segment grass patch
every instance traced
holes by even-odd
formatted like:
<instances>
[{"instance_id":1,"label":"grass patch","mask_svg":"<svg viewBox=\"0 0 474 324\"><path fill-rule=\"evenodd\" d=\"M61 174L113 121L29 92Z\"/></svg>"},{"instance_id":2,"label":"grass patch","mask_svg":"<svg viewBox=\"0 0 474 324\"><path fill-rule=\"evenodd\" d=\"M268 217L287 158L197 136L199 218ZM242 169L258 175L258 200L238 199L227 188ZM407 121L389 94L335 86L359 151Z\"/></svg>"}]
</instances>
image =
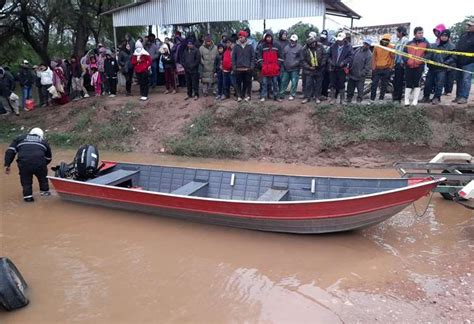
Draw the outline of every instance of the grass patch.
<instances>
[{"instance_id":1,"label":"grass patch","mask_svg":"<svg viewBox=\"0 0 474 324\"><path fill-rule=\"evenodd\" d=\"M320 126L322 138L321 147L344 145L351 143L357 143L365 141L377 141L398 142L418 144L426 144L431 137L432 133L425 111L421 108L406 108L387 103L388 104L370 105L350 105L337 107L322 105L316 107L312 117L316 124ZM333 143L337 133L338 143ZM326 137L334 138L332 140L326 139ZM332 141L330 144L323 141Z\"/></svg>"},{"instance_id":2,"label":"grass patch","mask_svg":"<svg viewBox=\"0 0 474 324\"><path fill-rule=\"evenodd\" d=\"M242 144L238 138L231 136L222 136L216 133L214 129L215 122L214 111L213 109L193 119L191 123L183 131L184 134L180 136L169 138L165 141L165 148L172 154L184 156L222 158L234 158L239 156L242 152Z\"/></svg>"},{"instance_id":3,"label":"grass patch","mask_svg":"<svg viewBox=\"0 0 474 324\"><path fill-rule=\"evenodd\" d=\"M278 107L271 105L268 106L252 104L242 103L235 109L230 110L229 113L219 115L217 122L227 127L231 127L238 134L245 134L266 124L272 118L272 113L278 109Z\"/></svg>"}]
</instances>

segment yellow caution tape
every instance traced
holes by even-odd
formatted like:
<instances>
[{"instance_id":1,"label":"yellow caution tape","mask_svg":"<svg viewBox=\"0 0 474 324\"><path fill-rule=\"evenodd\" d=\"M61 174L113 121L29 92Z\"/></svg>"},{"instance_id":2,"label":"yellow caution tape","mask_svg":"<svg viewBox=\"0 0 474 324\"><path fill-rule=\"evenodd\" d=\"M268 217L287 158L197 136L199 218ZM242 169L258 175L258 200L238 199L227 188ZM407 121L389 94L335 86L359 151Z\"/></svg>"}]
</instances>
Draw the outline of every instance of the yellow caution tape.
<instances>
[{"instance_id":1,"label":"yellow caution tape","mask_svg":"<svg viewBox=\"0 0 474 324\"><path fill-rule=\"evenodd\" d=\"M421 61L429 64L445 68L452 69L457 71L464 72L472 74L474 74L474 72L469 71L461 69L444 64L430 60L411 54L403 52L393 49L389 47L383 46L379 44L373 44L371 45L376 46L384 49L390 52L406 57L411 58L415 60Z\"/></svg>"},{"instance_id":2,"label":"yellow caution tape","mask_svg":"<svg viewBox=\"0 0 474 324\"><path fill-rule=\"evenodd\" d=\"M440 63L436 62L414 55L403 52L387 47L377 44L373 43L372 46L377 46L385 49L393 53L410 58L434 65L462 72L468 73L472 75L474 72L469 71L461 69ZM416 47L409 45L404 45L404 46L427 51L432 51L445 54L449 54L470 56L474 56L474 53L456 52L452 51L440 50L426 48ZM352 33L357 34L361 36L365 36L364 35L348 27L343 25L335 20L329 17L325 18L341 26Z\"/></svg>"},{"instance_id":3,"label":"yellow caution tape","mask_svg":"<svg viewBox=\"0 0 474 324\"><path fill-rule=\"evenodd\" d=\"M404 47L412 48L418 50L422 50L430 52L433 52L441 54L447 54L463 56L474 57L474 53L463 52L459 52L446 50L442 50L430 48L425 48L408 45L404 45ZM394 46L396 45L394 44L393 44Z\"/></svg>"}]
</instances>

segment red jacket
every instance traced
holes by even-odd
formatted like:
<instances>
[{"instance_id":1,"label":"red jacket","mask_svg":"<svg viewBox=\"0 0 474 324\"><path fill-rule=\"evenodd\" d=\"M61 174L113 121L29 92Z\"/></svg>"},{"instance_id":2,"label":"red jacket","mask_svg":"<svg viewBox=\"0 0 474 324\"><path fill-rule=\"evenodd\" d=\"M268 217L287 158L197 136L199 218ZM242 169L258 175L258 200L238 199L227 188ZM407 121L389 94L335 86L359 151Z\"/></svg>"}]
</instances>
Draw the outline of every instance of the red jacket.
<instances>
[{"instance_id":1,"label":"red jacket","mask_svg":"<svg viewBox=\"0 0 474 324\"><path fill-rule=\"evenodd\" d=\"M280 62L282 62L281 55L281 50L277 45L273 44L264 43L262 46L260 55L258 60L262 67L261 74L264 77L274 77L280 75Z\"/></svg>"},{"instance_id":2,"label":"red jacket","mask_svg":"<svg viewBox=\"0 0 474 324\"><path fill-rule=\"evenodd\" d=\"M223 54L222 65L222 70L225 72L231 72L232 70L232 50L230 49L226 49Z\"/></svg>"},{"instance_id":3,"label":"red jacket","mask_svg":"<svg viewBox=\"0 0 474 324\"><path fill-rule=\"evenodd\" d=\"M134 67L134 71L137 73L143 73L148 71L150 66L151 66L151 59L150 55L140 55L140 62L138 62L138 56L136 55L132 55L131 60L131 62Z\"/></svg>"}]
</instances>

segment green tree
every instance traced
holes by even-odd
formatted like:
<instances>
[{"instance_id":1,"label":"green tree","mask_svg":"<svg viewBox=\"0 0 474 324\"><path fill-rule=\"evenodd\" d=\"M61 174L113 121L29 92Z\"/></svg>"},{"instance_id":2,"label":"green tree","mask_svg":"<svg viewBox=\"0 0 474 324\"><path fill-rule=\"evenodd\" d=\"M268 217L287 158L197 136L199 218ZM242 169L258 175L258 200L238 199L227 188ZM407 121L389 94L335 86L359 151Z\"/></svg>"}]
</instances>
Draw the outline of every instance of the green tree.
<instances>
[{"instance_id":1,"label":"green tree","mask_svg":"<svg viewBox=\"0 0 474 324\"><path fill-rule=\"evenodd\" d=\"M304 23L300 21L288 29L288 35L291 36L292 34L296 34L301 43L304 43L307 38L309 33L313 31L317 33L319 36L319 31L317 27L311 24L305 23Z\"/></svg>"},{"instance_id":2,"label":"green tree","mask_svg":"<svg viewBox=\"0 0 474 324\"><path fill-rule=\"evenodd\" d=\"M249 27L248 21L233 21L229 22L210 22L210 32L212 39L216 42L220 42L221 37L225 32L229 37L234 33L238 33L239 31ZM208 34L208 23L198 23L196 24L181 25L167 26L162 26L165 30L164 33L167 34L175 30L180 30L184 33L183 37L188 32L194 32L198 38Z\"/></svg>"},{"instance_id":3,"label":"green tree","mask_svg":"<svg viewBox=\"0 0 474 324\"><path fill-rule=\"evenodd\" d=\"M462 21L455 24L449 28L451 32L451 38L454 43L456 43L459 39L462 34L467 31L467 21L474 19L474 16L470 15L472 16L466 16L466 18Z\"/></svg>"}]
</instances>

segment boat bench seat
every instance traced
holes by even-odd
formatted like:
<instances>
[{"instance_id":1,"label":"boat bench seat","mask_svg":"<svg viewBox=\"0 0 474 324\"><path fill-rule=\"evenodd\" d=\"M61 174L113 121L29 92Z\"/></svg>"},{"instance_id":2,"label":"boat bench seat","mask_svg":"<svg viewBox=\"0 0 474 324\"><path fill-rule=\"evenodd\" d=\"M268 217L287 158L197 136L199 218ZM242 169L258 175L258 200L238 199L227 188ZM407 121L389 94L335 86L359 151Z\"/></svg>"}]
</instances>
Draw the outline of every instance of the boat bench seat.
<instances>
[{"instance_id":1,"label":"boat bench seat","mask_svg":"<svg viewBox=\"0 0 474 324\"><path fill-rule=\"evenodd\" d=\"M257 200L260 201L278 201L285 200L289 192L289 190L285 189L280 189L270 188L260 196Z\"/></svg>"},{"instance_id":2,"label":"boat bench seat","mask_svg":"<svg viewBox=\"0 0 474 324\"><path fill-rule=\"evenodd\" d=\"M120 170L113 171L109 173L87 181L89 183L114 186L129 180L132 180L133 176L139 172L139 170L130 170L118 169Z\"/></svg>"},{"instance_id":3,"label":"boat bench seat","mask_svg":"<svg viewBox=\"0 0 474 324\"><path fill-rule=\"evenodd\" d=\"M182 186L171 192L171 194L181 195L190 196L197 195L200 190L206 188L209 184L209 182L196 181L192 181Z\"/></svg>"}]
</instances>

